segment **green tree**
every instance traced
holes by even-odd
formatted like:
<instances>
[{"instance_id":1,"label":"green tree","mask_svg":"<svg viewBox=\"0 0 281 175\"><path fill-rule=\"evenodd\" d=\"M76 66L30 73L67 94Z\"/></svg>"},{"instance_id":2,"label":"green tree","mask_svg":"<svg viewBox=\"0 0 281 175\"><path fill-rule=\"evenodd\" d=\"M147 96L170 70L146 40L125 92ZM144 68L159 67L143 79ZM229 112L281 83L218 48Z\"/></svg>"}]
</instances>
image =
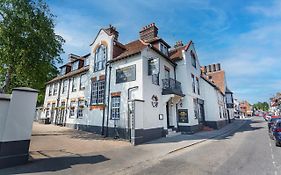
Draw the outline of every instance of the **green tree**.
<instances>
[{"instance_id":1,"label":"green tree","mask_svg":"<svg viewBox=\"0 0 281 175\"><path fill-rule=\"evenodd\" d=\"M60 54L64 52L62 46L64 42L64 38L54 33L54 20L55 16L51 13L47 4L41 0L0 0L0 86L3 92L10 93L13 87L26 86L34 88L40 91L38 99L39 104L43 102L44 96L45 82L46 82L58 74L55 64L63 62L61 61Z\"/></svg>"},{"instance_id":2,"label":"green tree","mask_svg":"<svg viewBox=\"0 0 281 175\"><path fill-rule=\"evenodd\" d=\"M269 110L269 106L267 102L259 102L257 103L256 103L253 105L254 109L259 110L268 111Z\"/></svg>"}]
</instances>

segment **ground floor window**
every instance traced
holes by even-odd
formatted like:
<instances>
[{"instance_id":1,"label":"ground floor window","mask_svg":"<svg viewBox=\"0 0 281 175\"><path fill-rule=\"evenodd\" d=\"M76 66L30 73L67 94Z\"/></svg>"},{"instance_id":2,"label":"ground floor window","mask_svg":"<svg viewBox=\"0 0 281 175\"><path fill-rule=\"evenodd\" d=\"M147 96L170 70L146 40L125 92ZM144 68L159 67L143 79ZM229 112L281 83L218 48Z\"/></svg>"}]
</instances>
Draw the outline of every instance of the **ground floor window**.
<instances>
[{"instance_id":1,"label":"ground floor window","mask_svg":"<svg viewBox=\"0 0 281 175\"><path fill-rule=\"evenodd\" d=\"M71 102L70 103L70 112L69 116L70 118L74 116L75 114L75 102L73 101Z\"/></svg>"},{"instance_id":2,"label":"ground floor window","mask_svg":"<svg viewBox=\"0 0 281 175\"><path fill-rule=\"evenodd\" d=\"M46 113L46 118L48 118L50 114L50 103L47 104Z\"/></svg>"},{"instance_id":3,"label":"ground floor window","mask_svg":"<svg viewBox=\"0 0 281 175\"><path fill-rule=\"evenodd\" d=\"M120 96L115 96L111 98L111 120L119 120L120 118Z\"/></svg>"},{"instance_id":4,"label":"ground floor window","mask_svg":"<svg viewBox=\"0 0 281 175\"><path fill-rule=\"evenodd\" d=\"M83 116L83 110L85 105L84 102L86 101L82 100L79 100L78 103L77 117L78 118L82 118Z\"/></svg>"},{"instance_id":5,"label":"ground floor window","mask_svg":"<svg viewBox=\"0 0 281 175\"><path fill-rule=\"evenodd\" d=\"M198 119L199 115L198 106L197 99L193 99L194 109L194 115L195 119Z\"/></svg>"}]
</instances>

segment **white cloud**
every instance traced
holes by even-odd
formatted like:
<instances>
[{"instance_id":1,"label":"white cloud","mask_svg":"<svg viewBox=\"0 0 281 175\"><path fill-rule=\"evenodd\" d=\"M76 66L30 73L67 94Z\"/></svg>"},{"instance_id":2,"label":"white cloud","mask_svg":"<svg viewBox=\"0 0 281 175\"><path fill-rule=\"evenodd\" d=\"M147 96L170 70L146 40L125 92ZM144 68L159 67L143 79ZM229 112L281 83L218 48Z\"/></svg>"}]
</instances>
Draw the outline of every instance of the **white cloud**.
<instances>
[{"instance_id":1,"label":"white cloud","mask_svg":"<svg viewBox=\"0 0 281 175\"><path fill-rule=\"evenodd\" d=\"M250 12L257 14L261 14L266 16L269 17L281 17L281 1L279 0L274 0L272 4L270 6L260 5L254 5L247 8Z\"/></svg>"}]
</instances>

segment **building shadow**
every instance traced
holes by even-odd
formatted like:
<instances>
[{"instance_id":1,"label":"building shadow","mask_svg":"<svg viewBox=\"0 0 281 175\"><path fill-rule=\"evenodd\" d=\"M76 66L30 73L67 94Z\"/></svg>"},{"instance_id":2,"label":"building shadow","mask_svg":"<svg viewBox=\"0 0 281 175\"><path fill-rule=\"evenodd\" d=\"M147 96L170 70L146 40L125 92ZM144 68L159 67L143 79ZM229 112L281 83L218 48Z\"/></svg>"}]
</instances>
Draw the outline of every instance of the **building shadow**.
<instances>
[{"instance_id":1,"label":"building shadow","mask_svg":"<svg viewBox=\"0 0 281 175\"><path fill-rule=\"evenodd\" d=\"M102 155L97 155L93 156L78 156L60 157L35 160L30 161L26 164L14 167L3 169L0 170L0 174L7 175L17 174L32 173L41 173L54 172L67 169L72 167L73 165L84 164L95 164L110 160Z\"/></svg>"},{"instance_id":2,"label":"building shadow","mask_svg":"<svg viewBox=\"0 0 281 175\"><path fill-rule=\"evenodd\" d=\"M232 129L227 130L228 125L227 125L219 130L207 131L203 131L192 134L182 134L177 136L165 138L167 137L165 137L145 143L143 144L155 144L174 143L186 141L197 142L195 141L206 139L215 140L219 140L228 139L238 133L248 132L252 132L256 130L263 129L266 127L266 122L261 120L255 120L253 121L249 119L250 120L246 120L246 122L237 129L231 130ZM240 120L236 122L242 122L244 121ZM220 131L224 129L224 132Z\"/></svg>"}]
</instances>

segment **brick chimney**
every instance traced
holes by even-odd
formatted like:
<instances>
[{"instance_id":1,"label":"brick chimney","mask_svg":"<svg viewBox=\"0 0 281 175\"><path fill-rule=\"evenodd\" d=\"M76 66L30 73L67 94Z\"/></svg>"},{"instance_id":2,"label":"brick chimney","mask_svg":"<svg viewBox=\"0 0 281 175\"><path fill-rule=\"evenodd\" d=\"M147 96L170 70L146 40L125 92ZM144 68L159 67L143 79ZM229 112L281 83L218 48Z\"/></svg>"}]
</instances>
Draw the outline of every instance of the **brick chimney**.
<instances>
[{"instance_id":1,"label":"brick chimney","mask_svg":"<svg viewBox=\"0 0 281 175\"><path fill-rule=\"evenodd\" d=\"M177 41L175 45L174 44L174 48L177 48L183 46L183 45L182 41Z\"/></svg>"},{"instance_id":2,"label":"brick chimney","mask_svg":"<svg viewBox=\"0 0 281 175\"><path fill-rule=\"evenodd\" d=\"M152 23L148 25L142 28L142 29L139 33L140 35L140 39L144 41L151 40L157 37L158 33L158 29L155 24L156 23Z\"/></svg>"},{"instance_id":3,"label":"brick chimney","mask_svg":"<svg viewBox=\"0 0 281 175\"><path fill-rule=\"evenodd\" d=\"M119 33L116 29L115 27L110 24L108 28L106 29L105 29L108 33L109 35L113 35L114 36L114 40L118 41L116 40L118 40Z\"/></svg>"}]
</instances>

